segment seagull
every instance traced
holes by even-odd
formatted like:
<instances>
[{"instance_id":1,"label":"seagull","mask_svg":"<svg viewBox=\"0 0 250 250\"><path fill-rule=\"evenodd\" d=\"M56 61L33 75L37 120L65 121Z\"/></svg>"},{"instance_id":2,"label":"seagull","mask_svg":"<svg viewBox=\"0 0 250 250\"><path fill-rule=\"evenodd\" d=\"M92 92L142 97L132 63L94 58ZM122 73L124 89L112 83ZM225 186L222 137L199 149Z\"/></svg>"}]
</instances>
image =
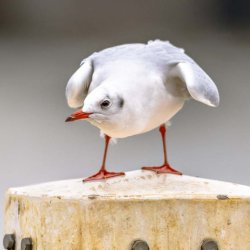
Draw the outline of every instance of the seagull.
<instances>
[{"instance_id":1,"label":"seagull","mask_svg":"<svg viewBox=\"0 0 250 250\"><path fill-rule=\"evenodd\" d=\"M78 110L70 115L65 121L68 122L85 119L93 125L100 129L105 138L105 146L102 164L100 170L95 174L83 180L84 181L99 180L124 175L124 172L109 172L106 168L106 160L109 143L111 138L123 138L147 132L158 127L161 135L163 147L164 159L163 165L143 167L142 169L156 172L157 173L170 173L179 175L183 174L176 170L168 163L166 145L166 127L165 123L171 119L177 112L181 110L186 100L191 98L212 107L217 107L219 104L219 95L217 87L213 81L196 62L187 55L182 48L178 48L167 41L155 40L147 43L139 43L119 45L92 54L81 62L79 69L71 76L66 87L66 98L69 106Z\"/></svg>"}]
</instances>

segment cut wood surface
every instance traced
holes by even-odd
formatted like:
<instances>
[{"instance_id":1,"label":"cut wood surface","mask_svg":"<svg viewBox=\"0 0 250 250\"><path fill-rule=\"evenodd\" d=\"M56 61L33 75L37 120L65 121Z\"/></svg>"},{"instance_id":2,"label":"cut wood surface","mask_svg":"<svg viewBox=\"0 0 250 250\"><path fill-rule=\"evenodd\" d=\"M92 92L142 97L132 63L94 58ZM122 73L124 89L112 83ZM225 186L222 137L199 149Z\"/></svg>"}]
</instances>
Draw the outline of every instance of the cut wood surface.
<instances>
[{"instance_id":1,"label":"cut wood surface","mask_svg":"<svg viewBox=\"0 0 250 250\"><path fill-rule=\"evenodd\" d=\"M126 173L126 176L99 181L83 183L81 179L67 180L46 183L30 186L9 189L6 195L5 206L5 232L15 234L17 249L20 249L21 238L32 237L33 249L44 250L86 250L129 250L135 240L140 239L146 241L151 250L199 250L204 239L214 240L218 245L220 250L250 250L250 187L236 184L193 177L164 174L157 175L148 171L133 171Z\"/></svg>"}]
</instances>

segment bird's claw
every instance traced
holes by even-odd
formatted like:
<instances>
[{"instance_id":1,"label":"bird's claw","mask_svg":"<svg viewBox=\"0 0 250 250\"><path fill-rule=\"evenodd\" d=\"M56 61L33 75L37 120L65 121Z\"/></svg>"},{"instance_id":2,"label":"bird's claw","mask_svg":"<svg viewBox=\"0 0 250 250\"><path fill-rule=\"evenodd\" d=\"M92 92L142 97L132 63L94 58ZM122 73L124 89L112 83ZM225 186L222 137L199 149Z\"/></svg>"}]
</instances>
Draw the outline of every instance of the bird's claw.
<instances>
[{"instance_id":1,"label":"bird's claw","mask_svg":"<svg viewBox=\"0 0 250 250\"><path fill-rule=\"evenodd\" d=\"M162 166L148 167L142 167L142 170L147 170L156 172L157 174L166 173L174 174L178 175L182 175L182 173L174 169L168 164L163 164Z\"/></svg>"},{"instance_id":2,"label":"bird's claw","mask_svg":"<svg viewBox=\"0 0 250 250\"><path fill-rule=\"evenodd\" d=\"M91 181L96 180L101 180L113 177L125 175L125 173L123 172L109 172L105 170L100 170L99 172L94 175L89 177L85 179L83 179L83 182Z\"/></svg>"}]
</instances>

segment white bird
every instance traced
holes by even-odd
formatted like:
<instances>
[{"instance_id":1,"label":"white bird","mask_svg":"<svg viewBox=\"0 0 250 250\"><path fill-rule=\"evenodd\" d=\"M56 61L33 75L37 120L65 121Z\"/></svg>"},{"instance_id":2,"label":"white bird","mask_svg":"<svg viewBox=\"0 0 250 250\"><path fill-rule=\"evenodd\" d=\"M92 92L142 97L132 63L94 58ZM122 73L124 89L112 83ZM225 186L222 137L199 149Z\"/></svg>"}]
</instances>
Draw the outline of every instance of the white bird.
<instances>
[{"instance_id":1,"label":"white bird","mask_svg":"<svg viewBox=\"0 0 250 250\"><path fill-rule=\"evenodd\" d=\"M92 124L100 129L105 135L106 142L102 166L98 173L84 180L85 181L102 179L125 174L122 172L116 173L107 171L105 165L108 146L110 138L122 138L147 132L159 126L162 137L164 153L164 162L162 166L156 167L143 167L144 170L150 170L159 173L167 173L182 174L170 166L167 160L165 137L166 130L165 123L171 119L183 106L187 99L192 98L207 105L215 107L219 105L219 94L216 86L209 76L188 56L185 54L183 49L173 46L170 42L166 41L154 40L156 41L150 41L146 44L127 44L113 47L94 53L82 61L79 69L73 74L68 83L66 89L66 97L69 106L73 108L80 108L80 110L73 113L66 121L73 121L81 119L86 119Z\"/></svg>"}]
</instances>

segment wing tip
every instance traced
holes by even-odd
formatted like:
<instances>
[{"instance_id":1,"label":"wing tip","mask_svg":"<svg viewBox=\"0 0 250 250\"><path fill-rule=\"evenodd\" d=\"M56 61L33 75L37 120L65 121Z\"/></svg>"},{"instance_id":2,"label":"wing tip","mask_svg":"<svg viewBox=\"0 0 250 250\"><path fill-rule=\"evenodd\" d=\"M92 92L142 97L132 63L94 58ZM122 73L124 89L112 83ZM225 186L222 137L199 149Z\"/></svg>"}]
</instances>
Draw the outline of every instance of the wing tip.
<instances>
[{"instance_id":1,"label":"wing tip","mask_svg":"<svg viewBox=\"0 0 250 250\"><path fill-rule=\"evenodd\" d=\"M218 91L215 91L217 92L213 94L215 95L210 96L210 97L203 100L202 100L195 98L193 99L195 99L202 102L207 105L213 107L218 107L220 103L220 99Z\"/></svg>"},{"instance_id":2,"label":"wing tip","mask_svg":"<svg viewBox=\"0 0 250 250\"><path fill-rule=\"evenodd\" d=\"M215 108L219 106L220 104L220 100L219 99L214 102L210 104L212 104L212 107L216 107Z\"/></svg>"},{"instance_id":3,"label":"wing tip","mask_svg":"<svg viewBox=\"0 0 250 250\"><path fill-rule=\"evenodd\" d=\"M220 103L220 97L219 92L214 82L214 88L215 86L214 92L212 96L212 98L210 98L211 106L214 107L218 107Z\"/></svg>"}]
</instances>

